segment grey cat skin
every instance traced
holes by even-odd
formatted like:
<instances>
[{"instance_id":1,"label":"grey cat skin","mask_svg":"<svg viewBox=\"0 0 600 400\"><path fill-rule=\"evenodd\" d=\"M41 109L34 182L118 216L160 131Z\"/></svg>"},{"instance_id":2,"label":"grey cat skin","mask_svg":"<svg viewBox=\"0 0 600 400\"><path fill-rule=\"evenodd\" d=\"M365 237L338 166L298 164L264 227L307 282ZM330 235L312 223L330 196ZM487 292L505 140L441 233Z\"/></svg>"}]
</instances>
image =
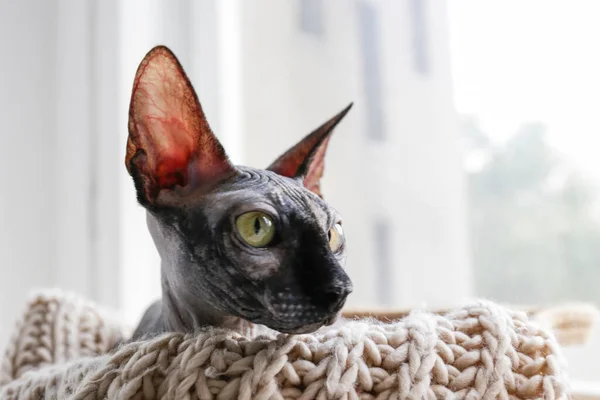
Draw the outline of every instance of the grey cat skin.
<instances>
[{"instance_id":1,"label":"grey cat skin","mask_svg":"<svg viewBox=\"0 0 600 400\"><path fill-rule=\"evenodd\" d=\"M335 321L354 286L343 268L346 250L341 217L322 197L320 187L326 149L333 130L351 108L351 104L288 150L265 170L232 165L223 148L209 126L195 92L180 63L168 47L158 46L151 50L142 61L135 76L130 106L126 167L134 182L139 203L146 209L148 227L161 258L162 299L150 305L131 339L151 336L164 332L192 332L207 326L236 326L240 324L261 324L284 333L308 333Z\"/></svg>"}]
</instances>

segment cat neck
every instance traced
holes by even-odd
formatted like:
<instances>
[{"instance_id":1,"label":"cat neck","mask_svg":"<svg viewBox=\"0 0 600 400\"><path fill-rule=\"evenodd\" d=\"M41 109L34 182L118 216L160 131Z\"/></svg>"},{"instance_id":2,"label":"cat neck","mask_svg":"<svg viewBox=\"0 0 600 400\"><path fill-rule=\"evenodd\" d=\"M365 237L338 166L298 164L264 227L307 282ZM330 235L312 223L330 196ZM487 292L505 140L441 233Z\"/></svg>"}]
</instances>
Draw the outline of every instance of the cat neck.
<instances>
[{"instance_id":1,"label":"cat neck","mask_svg":"<svg viewBox=\"0 0 600 400\"><path fill-rule=\"evenodd\" d=\"M163 322L167 331L178 332L193 332L206 326L219 326L223 325L228 316L213 307L205 301L199 296L187 295L175 289L164 272L166 268L163 264L162 269L162 316Z\"/></svg>"},{"instance_id":2,"label":"cat neck","mask_svg":"<svg viewBox=\"0 0 600 400\"><path fill-rule=\"evenodd\" d=\"M174 272L183 269L177 268L178 263L185 262L183 257L178 256L177 251L183 245L177 241L177 237L168 231L152 214L147 212L147 225L157 249L161 259L161 278L162 298L160 322L164 330L172 332L193 332L206 326L221 326L228 316L205 301L201 293L189 293L182 289L182 278Z\"/></svg>"},{"instance_id":3,"label":"cat neck","mask_svg":"<svg viewBox=\"0 0 600 400\"><path fill-rule=\"evenodd\" d=\"M216 309L206 302L202 300L197 296L182 296L179 292L174 290L163 272L162 285L161 324L165 332L177 332L192 333L207 327L217 327L227 329L234 330L243 334L251 334L257 329L255 325L241 318L226 314Z\"/></svg>"}]
</instances>

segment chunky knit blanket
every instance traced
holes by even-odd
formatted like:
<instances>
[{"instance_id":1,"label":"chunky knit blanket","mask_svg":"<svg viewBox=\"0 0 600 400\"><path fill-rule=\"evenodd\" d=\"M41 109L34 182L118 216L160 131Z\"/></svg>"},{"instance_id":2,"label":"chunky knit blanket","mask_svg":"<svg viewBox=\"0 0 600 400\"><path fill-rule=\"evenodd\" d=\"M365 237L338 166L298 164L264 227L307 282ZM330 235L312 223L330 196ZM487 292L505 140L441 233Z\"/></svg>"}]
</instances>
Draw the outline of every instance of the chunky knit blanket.
<instances>
[{"instance_id":1,"label":"chunky knit blanket","mask_svg":"<svg viewBox=\"0 0 600 400\"><path fill-rule=\"evenodd\" d=\"M152 339L124 344L111 351L121 338L121 326L110 318L108 313L76 296L50 292L33 296L17 326L0 368L0 399L6 399L370 399L567 399L566 379L558 345L552 335L529 320L525 313L512 311L489 302L476 302L441 315L415 311L400 320L385 324L371 319L346 320L310 335L285 335L270 331L244 334L212 328L194 335L171 333Z\"/></svg>"}]
</instances>

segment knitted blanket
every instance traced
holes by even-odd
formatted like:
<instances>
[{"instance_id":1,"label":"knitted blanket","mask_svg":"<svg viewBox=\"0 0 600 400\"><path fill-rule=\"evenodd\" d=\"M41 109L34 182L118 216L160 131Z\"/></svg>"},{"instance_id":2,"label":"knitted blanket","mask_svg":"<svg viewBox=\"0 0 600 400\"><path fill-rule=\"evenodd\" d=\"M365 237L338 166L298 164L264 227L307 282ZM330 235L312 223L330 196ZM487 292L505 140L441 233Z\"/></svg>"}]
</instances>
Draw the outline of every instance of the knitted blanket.
<instances>
[{"instance_id":1,"label":"knitted blanket","mask_svg":"<svg viewBox=\"0 0 600 400\"><path fill-rule=\"evenodd\" d=\"M416 311L396 322L384 323L367 319L343 321L333 327L308 335L286 335L266 330L252 335L212 328L194 335L171 333L152 339L125 344L110 352L121 337L121 326L110 318L110 314L76 296L54 291L33 296L17 326L0 368L0 399L8 399L364 399L566 399L566 378L558 345L553 336L529 320L525 313L512 311L489 302L476 302L440 315Z\"/></svg>"}]
</instances>

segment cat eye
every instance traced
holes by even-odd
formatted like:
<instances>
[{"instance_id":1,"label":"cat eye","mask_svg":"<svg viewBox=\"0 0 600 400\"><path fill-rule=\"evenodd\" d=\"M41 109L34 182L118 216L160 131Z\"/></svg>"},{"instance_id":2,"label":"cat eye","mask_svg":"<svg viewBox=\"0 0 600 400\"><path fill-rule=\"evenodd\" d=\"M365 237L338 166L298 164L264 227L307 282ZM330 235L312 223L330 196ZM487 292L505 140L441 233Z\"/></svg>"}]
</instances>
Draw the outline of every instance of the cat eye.
<instances>
[{"instance_id":1,"label":"cat eye","mask_svg":"<svg viewBox=\"0 0 600 400\"><path fill-rule=\"evenodd\" d=\"M272 218L265 213L257 211L252 211L240 215L236 220L236 227L241 238L250 246L259 248L267 246L274 239L275 230L275 226Z\"/></svg>"},{"instance_id":2,"label":"cat eye","mask_svg":"<svg viewBox=\"0 0 600 400\"><path fill-rule=\"evenodd\" d=\"M328 233L329 245L332 252L336 253L340 251L343 246L344 242L344 236L341 224L337 223L332 227Z\"/></svg>"}]
</instances>

